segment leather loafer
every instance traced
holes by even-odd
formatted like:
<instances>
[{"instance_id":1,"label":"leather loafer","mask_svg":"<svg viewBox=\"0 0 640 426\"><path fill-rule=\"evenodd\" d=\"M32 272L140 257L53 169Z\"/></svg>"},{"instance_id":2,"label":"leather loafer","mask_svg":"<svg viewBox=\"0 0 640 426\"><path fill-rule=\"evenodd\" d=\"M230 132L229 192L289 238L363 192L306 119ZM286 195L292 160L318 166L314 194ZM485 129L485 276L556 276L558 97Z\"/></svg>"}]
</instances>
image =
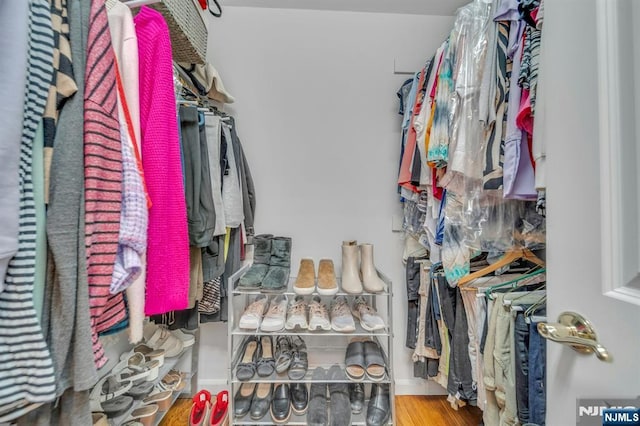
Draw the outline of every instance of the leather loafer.
<instances>
[{"instance_id":1,"label":"leather loafer","mask_svg":"<svg viewBox=\"0 0 640 426\"><path fill-rule=\"evenodd\" d=\"M291 414L291 407L290 388L288 384L280 384L276 386L273 396L273 399L271 405L271 416L274 422L278 424L288 422Z\"/></svg>"},{"instance_id":2,"label":"leather loafer","mask_svg":"<svg viewBox=\"0 0 640 426\"><path fill-rule=\"evenodd\" d=\"M234 413L235 417L240 418L244 417L249 411L251 406L256 387L256 383L242 383L234 397L234 405L233 403Z\"/></svg>"},{"instance_id":3,"label":"leather loafer","mask_svg":"<svg viewBox=\"0 0 640 426\"><path fill-rule=\"evenodd\" d=\"M349 383L349 393L351 408L353 414L357 414L361 413L364 407L364 401L365 397L364 392L364 388L363 384L359 383Z\"/></svg>"},{"instance_id":4,"label":"leather loafer","mask_svg":"<svg viewBox=\"0 0 640 426\"><path fill-rule=\"evenodd\" d=\"M298 382L294 383L290 386L291 400L291 405L293 410L295 414L300 415L304 415L307 411L309 396L308 390L306 384Z\"/></svg>"},{"instance_id":5,"label":"leather loafer","mask_svg":"<svg viewBox=\"0 0 640 426\"><path fill-rule=\"evenodd\" d=\"M390 416L390 402L389 385L388 383L382 384L377 384L373 383L371 390L371 396L369 402L367 411L366 424L368 426L381 426L387 423Z\"/></svg>"},{"instance_id":6,"label":"leather loafer","mask_svg":"<svg viewBox=\"0 0 640 426\"><path fill-rule=\"evenodd\" d=\"M268 413L271 403L273 396L273 383L261 383L257 385L257 387L251 405L250 411L250 415L253 420L260 420Z\"/></svg>"}]
</instances>

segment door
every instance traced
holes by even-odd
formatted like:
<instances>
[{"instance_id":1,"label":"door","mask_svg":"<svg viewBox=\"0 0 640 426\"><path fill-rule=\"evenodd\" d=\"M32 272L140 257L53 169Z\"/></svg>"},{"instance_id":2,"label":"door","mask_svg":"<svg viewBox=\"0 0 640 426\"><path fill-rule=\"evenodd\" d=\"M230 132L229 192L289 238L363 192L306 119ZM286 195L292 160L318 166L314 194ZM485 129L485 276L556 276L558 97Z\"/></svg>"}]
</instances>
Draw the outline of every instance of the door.
<instances>
[{"instance_id":1,"label":"door","mask_svg":"<svg viewBox=\"0 0 640 426\"><path fill-rule=\"evenodd\" d=\"M615 398L634 399L640 395L640 338L639 273L640 267L639 232L638 137L634 123L640 123L640 53L640 39L637 27L640 17L640 0L545 0L543 67L541 81L546 95L544 123L541 127L546 141L547 163L547 209L548 321L555 321L563 310L580 313L593 324L599 341L613 357L613 362L602 362L593 355L581 355L565 345L547 340L547 426L603 425L593 408L577 409L576 401L580 398L594 398L617 406Z\"/></svg>"}]
</instances>

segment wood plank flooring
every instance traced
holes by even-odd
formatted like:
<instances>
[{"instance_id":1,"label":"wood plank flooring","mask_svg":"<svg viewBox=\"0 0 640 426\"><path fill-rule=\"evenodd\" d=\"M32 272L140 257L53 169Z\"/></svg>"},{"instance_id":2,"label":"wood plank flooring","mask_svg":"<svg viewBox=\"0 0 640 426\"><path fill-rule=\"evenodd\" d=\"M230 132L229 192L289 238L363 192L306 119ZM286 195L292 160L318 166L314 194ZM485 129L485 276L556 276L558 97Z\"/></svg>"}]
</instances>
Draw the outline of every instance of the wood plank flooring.
<instances>
[{"instance_id":1,"label":"wood plank flooring","mask_svg":"<svg viewBox=\"0 0 640 426\"><path fill-rule=\"evenodd\" d=\"M477 407L464 407L456 411L452 409L445 397L437 396L397 396L396 400L397 420L399 426L476 426L480 424L482 417L482 413ZM162 421L160 426L188 426L188 420L191 404L191 399L179 399Z\"/></svg>"}]
</instances>

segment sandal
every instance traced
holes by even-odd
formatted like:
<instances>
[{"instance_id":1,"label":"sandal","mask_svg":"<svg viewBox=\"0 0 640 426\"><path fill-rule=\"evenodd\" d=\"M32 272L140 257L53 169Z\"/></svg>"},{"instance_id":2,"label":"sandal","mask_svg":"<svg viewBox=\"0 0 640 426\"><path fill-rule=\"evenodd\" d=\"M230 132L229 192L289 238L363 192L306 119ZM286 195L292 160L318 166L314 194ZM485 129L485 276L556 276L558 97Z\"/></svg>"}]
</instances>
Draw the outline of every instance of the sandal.
<instances>
[{"instance_id":1,"label":"sandal","mask_svg":"<svg viewBox=\"0 0 640 426\"><path fill-rule=\"evenodd\" d=\"M139 344L134 348L134 352L140 353L144 355L146 361L155 361L155 360L159 361L161 367L164 365L165 351L164 349L154 349L144 344Z\"/></svg>"},{"instance_id":2,"label":"sandal","mask_svg":"<svg viewBox=\"0 0 640 426\"><path fill-rule=\"evenodd\" d=\"M171 390L167 390L158 393L152 394L147 397L143 399L143 405L157 404L159 411L166 411L170 408L172 404L172 399L173 393Z\"/></svg>"},{"instance_id":3,"label":"sandal","mask_svg":"<svg viewBox=\"0 0 640 426\"><path fill-rule=\"evenodd\" d=\"M347 347L345 359L346 371L347 376L352 380L357 382L362 381L365 377L365 371L366 367L365 362L365 347L362 341L352 341Z\"/></svg>"},{"instance_id":4,"label":"sandal","mask_svg":"<svg viewBox=\"0 0 640 426\"><path fill-rule=\"evenodd\" d=\"M168 358L177 357L182 353L184 346L183 342L172 334L167 328L161 327L147 326L144 332L145 338L147 338L147 344L148 346L157 350L161 349L165 351L165 357Z\"/></svg>"},{"instance_id":5,"label":"sandal","mask_svg":"<svg viewBox=\"0 0 640 426\"><path fill-rule=\"evenodd\" d=\"M121 381L128 380L134 382L138 382L144 379L145 380L150 382L156 380L158 376L160 365L159 361L156 360L147 362L144 355L138 352L122 354L121 357L121 361L113 368L112 372L117 373Z\"/></svg>"},{"instance_id":6,"label":"sandal","mask_svg":"<svg viewBox=\"0 0 640 426\"><path fill-rule=\"evenodd\" d=\"M134 410L131 414L130 420L136 421L140 423L144 426L153 426L155 423L155 419L159 409L158 405L153 404L140 407Z\"/></svg>"},{"instance_id":7,"label":"sandal","mask_svg":"<svg viewBox=\"0 0 640 426\"><path fill-rule=\"evenodd\" d=\"M133 404L133 397L125 395L132 387L132 381L123 381L113 375L108 375L104 377L95 385L90 394L90 406L92 412L102 412L109 417L116 417L127 412Z\"/></svg>"},{"instance_id":8,"label":"sandal","mask_svg":"<svg viewBox=\"0 0 640 426\"><path fill-rule=\"evenodd\" d=\"M366 341L364 344L364 358L367 376L373 381L378 382L384 380L386 371L384 355L380 346L376 341Z\"/></svg>"},{"instance_id":9,"label":"sandal","mask_svg":"<svg viewBox=\"0 0 640 426\"><path fill-rule=\"evenodd\" d=\"M131 389L127 394L134 398L136 400L142 399L146 397L154 390L154 386L153 382L144 381L137 384L133 385Z\"/></svg>"}]
</instances>

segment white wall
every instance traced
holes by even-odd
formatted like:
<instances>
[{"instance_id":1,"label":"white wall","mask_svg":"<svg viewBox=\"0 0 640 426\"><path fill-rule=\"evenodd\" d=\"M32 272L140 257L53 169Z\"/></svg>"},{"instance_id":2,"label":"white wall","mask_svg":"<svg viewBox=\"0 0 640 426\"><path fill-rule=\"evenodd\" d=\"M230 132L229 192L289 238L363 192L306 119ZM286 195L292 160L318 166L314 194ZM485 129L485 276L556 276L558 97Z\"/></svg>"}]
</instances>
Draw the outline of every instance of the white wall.
<instances>
[{"instance_id":1,"label":"white wall","mask_svg":"<svg viewBox=\"0 0 640 426\"><path fill-rule=\"evenodd\" d=\"M411 351L404 349L406 306L401 234L391 232L392 216L400 213L396 185L400 140L397 91L407 75L394 75L394 58L419 65L432 54L451 29L452 17L232 7L225 7L223 18L209 21L209 59L223 76L225 85L237 101L227 109L234 114L255 182L257 194L256 232L293 237L292 274L296 274L300 257L331 258L340 268L341 242L348 239L374 243L377 266L391 278L394 284L395 375L398 393L416 394L442 392L438 386L412 377ZM202 386L218 387L226 376L226 330L224 325L205 325L202 331L200 382Z\"/></svg>"}]
</instances>

